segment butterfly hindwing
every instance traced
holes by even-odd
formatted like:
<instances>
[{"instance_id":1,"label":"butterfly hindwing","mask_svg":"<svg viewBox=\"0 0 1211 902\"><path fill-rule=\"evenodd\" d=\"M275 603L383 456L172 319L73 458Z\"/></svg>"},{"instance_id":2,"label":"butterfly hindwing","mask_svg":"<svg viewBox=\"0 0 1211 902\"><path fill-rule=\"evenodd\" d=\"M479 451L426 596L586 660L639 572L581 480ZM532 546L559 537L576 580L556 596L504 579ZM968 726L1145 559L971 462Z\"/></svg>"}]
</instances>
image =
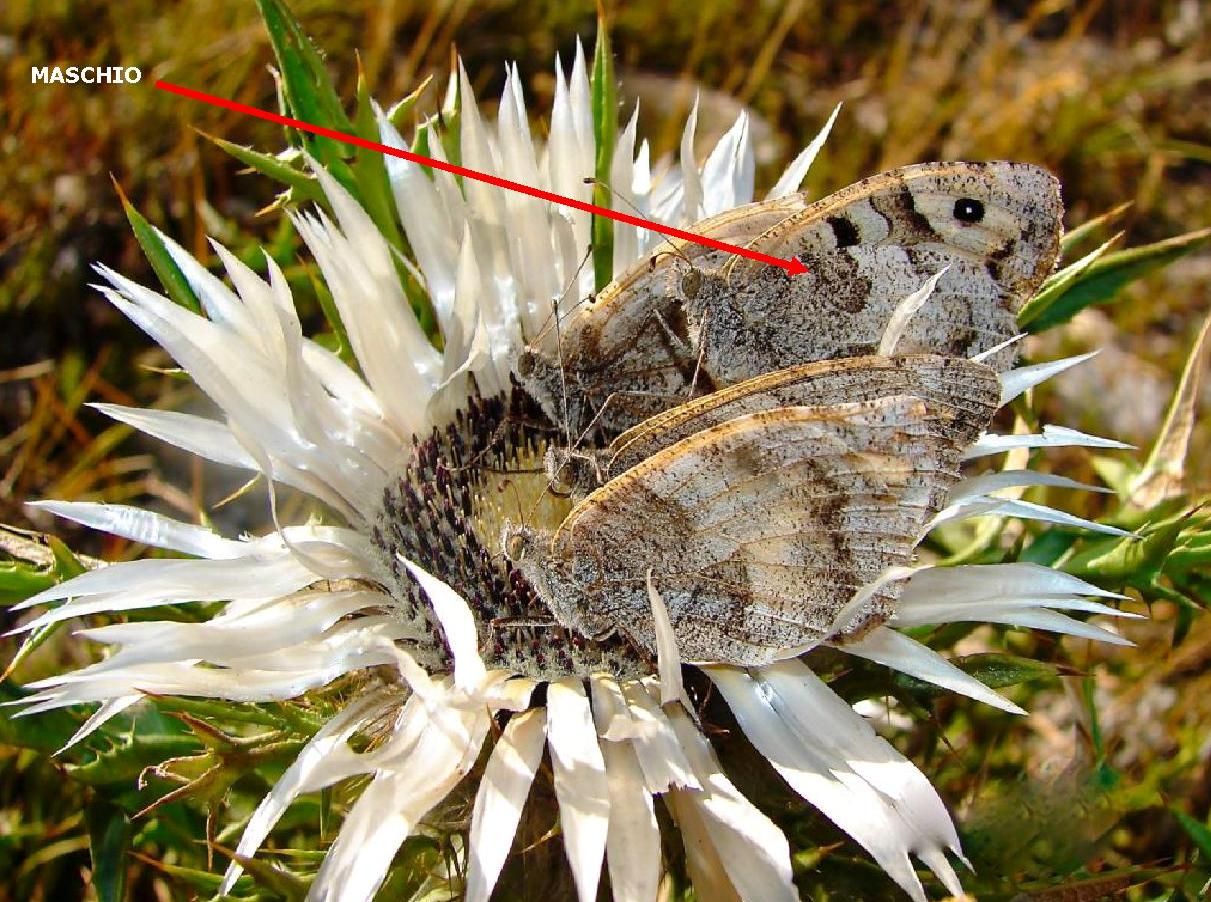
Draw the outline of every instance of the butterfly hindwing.
<instances>
[{"instance_id":1,"label":"butterfly hindwing","mask_svg":"<svg viewBox=\"0 0 1211 902\"><path fill-rule=\"evenodd\" d=\"M940 508L957 472L961 444L951 435L955 408L909 395L893 395L872 400L815 407L780 407L735 417L702 430L659 451L609 481L578 504L554 534L536 543L531 555L517 563L564 624L594 637L616 631L652 653L656 647L646 581L649 570L669 612L682 658L754 665L777 659L791 649L819 640L857 589L878 578L886 568L907 563L929 519ZM885 619L899 589L889 582L872 595L858 620L868 627Z\"/></svg>"}]
</instances>

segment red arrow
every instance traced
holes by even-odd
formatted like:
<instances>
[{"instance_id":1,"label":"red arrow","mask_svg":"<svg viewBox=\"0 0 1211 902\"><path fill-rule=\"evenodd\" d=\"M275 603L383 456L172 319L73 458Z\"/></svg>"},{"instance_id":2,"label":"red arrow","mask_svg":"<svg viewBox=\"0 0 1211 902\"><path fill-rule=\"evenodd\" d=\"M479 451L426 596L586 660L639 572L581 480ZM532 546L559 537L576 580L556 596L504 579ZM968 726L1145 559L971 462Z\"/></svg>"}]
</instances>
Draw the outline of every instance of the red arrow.
<instances>
[{"instance_id":1,"label":"red arrow","mask_svg":"<svg viewBox=\"0 0 1211 902\"><path fill-rule=\"evenodd\" d=\"M157 79L155 87L188 98L235 111L353 145L373 150L418 164L521 193L698 244L711 247L782 268L790 275L806 273L808 268L797 258L782 259L746 248L628 214L595 205L495 176L385 145L339 131L316 125Z\"/></svg>"}]
</instances>

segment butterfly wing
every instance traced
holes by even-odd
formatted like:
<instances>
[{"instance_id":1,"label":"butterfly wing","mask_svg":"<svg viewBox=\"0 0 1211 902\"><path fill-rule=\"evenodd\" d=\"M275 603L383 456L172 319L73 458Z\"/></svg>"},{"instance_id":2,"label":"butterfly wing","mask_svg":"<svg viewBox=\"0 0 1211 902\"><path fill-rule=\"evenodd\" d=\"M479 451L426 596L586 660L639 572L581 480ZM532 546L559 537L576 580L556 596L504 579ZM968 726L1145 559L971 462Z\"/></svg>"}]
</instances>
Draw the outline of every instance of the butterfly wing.
<instances>
[{"instance_id":1,"label":"butterfly wing","mask_svg":"<svg viewBox=\"0 0 1211 902\"><path fill-rule=\"evenodd\" d=\"M589 495L568 516L539 557L527 564L557 615L568 625L594 636L613 629L653 652L656 644L645 580L649 569L667 607L683 658L757 666L785 655L786 650L821 639L853 594L892 566L906 564L931 516L940 508L957 474L960 446L946 435L954 412L920 398L898 395L873 401L816 407L785 407L741 416L711 427L658 452ZM873 625L888 617L899 587L892 582L879 587L860 612L859 623Z\"/></svg>"},{"instance_id":2,"label":"butterfly wing","mask_svg":"<svg viewBox=\"0 0 1211 902\"><path fill-rule=\"evenodd\" d=\"M614 477L665 448L704 429L740 415L787 406L818 406L867 401L898 394L913 395L951 409L954 415L947 419L947 437L962 445L972 443L987 426L997 406L1000 384L992 369L966 359L924 354L898 357L871 356L818 361L764 374L675 407L640 423L614 440L604 460L604 475Z\"/></svg>"},{"instance_id":3,"label":"butterfly wing","mask_svg":"<svg viewBox=\"0 0 1211 902\"><path fill-rule=\"evenodd\" d=\"M687 323L681 304L681 278L687 273L720 268L731 257L726 252L674 238L660 243L609 284L597 297L587 302L539 339L519 379L554 421L564 421L564 397L568 398L567 420L575 433L600 413L602 427L617 432L694 394L689 388L697 369L697 354L690 348ZM746 205L693 224L691 231L741 246L808 205L802 193ZM710 385L704 374L701 387Z\"/></svg>"},{"instance_id":4,"label":"butterfly wing","mask_svg":"<svg viewBox=\"0 0 1211 902\"><path fill-rule=\"evenodd\" d=\"M866 179L781 220L750 243L751 249L784 259L795 255L807 265L808 273L791 277L783 269L736 257L715 278L707 279L685 303L692 334L706 346L706 369L719 384L729 384L806 361L869 354L877 347L889 317L901 299L920 288L927 278L948 267L925 306L911 321L898 349L966 357L989 349L1015 334L1015 314L1053 269L1057 258L1062 214L1058 182L1048 172L1026 163L933 163L906 167ZM1013 359L1010 351L996 361L1003 367Z\"/></svg>"}]
</instances>

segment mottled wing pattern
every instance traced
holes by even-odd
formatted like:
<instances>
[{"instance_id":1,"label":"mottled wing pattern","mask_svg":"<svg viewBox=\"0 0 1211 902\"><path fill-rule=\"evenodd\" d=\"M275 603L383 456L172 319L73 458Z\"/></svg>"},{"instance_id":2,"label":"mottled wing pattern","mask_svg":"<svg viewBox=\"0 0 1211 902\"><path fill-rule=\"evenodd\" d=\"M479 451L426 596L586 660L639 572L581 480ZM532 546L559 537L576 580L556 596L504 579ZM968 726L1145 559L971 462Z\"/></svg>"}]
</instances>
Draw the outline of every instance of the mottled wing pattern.
<instances>
[{"instance_id":1,"label":"mottled wing pattern","mask_svg":"<svg viewBox=\"0 0 1211 902\"><path fill-rule=\"evenodd\" d=\"M928 355L888 357L871 356L818 361L764 374L668 410L643 422L618 436L599 460L602 473L607 479L626 471L648 457L704 429L740 415L787 406L819 406L866 401L899 394L912 395L952 408L956 415L945 422L946 437L962 445L974 441L986 427L996 409L1000 381L990 368L966 359Z\"/></svg>"},{"instance_id":2,"label":"mottled wing pattern","mask_svg":"<svg viewBox=\"0 0 1211 902\"><path fill-rule=\"evenodd\" d=\"M655 640L645 582L649 569L668 609L683 659L760 665L785 655L786 650L818 640L858 589L880 576L887 567L906 564L926 525L957 478L960 445L949 437L957 410L916 397L899 395L871 401L816 407L785 407L741 416L710 427L651 456L591 494L571 512L543 550L523 566L563 622L591 635L613 629L654 653ZM888 617L899 586L889 582L876 591L859 616L860 625L871 626Z\"/></svg>"},{"instance_id":3,"label":"mottled wing pattern","mask_svg":"<svg viewBox=\"0 0 1211 902\"><path fill-rule=\"evenodd\" d=\"M554 419L562 419L564 394L568 397L568 418L574 431L581 429L606 406L600 424L614 432L690 397L698 360L689 340L680 283L686 272L713 271L724 265L731 255L705 246L672 239L662 243L611 282L600 294L563 319L558 330L548 329L544 342L524 356L526 363L518 372L524 386ZM802 193L782 198L745 205L694 224L693 232L741 246L808 204ZM700 373L699 390L711 385L705 374ZM606 404L608 398L619 391L623 393Z\"/></svg>"},{"instance_id":4,"label":"mottled wing pattern","mask_svg":"<svg viewBox=\"0 0 1211 902\"><path fill-rule=\"evenodd\" d=\"M792 277L779 268L736 257L716 274L703 280L685 304L693 339L706 347L706 369L718 384L729 384L806 361L867 354L876 348L888 319L900 300L920 287L928 277L949 266L923 310L912 319L898 350L969 356L989 349L1015 334L1015 313L1054 268L1058 253L1062 212L1058 182L1048 172L1026 163L932 163L906 167L866 179L785 218L752 241L750 248L779 258L800 257L809 273ZM996 360L998 368L1011 364L1011 350Z\"/></svg>"}]
</instances>

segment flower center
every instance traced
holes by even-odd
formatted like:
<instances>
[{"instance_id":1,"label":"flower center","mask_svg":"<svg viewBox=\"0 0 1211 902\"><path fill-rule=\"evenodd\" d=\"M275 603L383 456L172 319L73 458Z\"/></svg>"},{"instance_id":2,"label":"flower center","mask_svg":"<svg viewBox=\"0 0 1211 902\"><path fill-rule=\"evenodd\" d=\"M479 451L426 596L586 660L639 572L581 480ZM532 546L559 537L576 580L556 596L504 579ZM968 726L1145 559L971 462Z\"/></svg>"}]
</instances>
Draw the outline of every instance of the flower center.
<instances>
[{"instance_id":1,"label":"flower center","mask_svg":"<svg viewBox=\"0 0 1211 902\"><path fill-rule=\"evenodd\" d=\"M620 640L593 641L560 626L529 582L507 561L502 548L502 532L507 521L553 531L571 507L571 501L550 491L542 460L549 442L562 437L525 393L517 388L510 395L485 398L473 395L451 423L414 442L415 454L406 471L384 489L379 518L372 528L372 538L394 580L390 589L400 615L429 636L418 650L420 659L435 667L448 667L449 660L442 634L428 602L396 556L403 555L443 580L463 596L477 619L480 651L486 665L545 680L604 671L622 677L648 675L656 667Z\"/></svg>"}]
</instances>

